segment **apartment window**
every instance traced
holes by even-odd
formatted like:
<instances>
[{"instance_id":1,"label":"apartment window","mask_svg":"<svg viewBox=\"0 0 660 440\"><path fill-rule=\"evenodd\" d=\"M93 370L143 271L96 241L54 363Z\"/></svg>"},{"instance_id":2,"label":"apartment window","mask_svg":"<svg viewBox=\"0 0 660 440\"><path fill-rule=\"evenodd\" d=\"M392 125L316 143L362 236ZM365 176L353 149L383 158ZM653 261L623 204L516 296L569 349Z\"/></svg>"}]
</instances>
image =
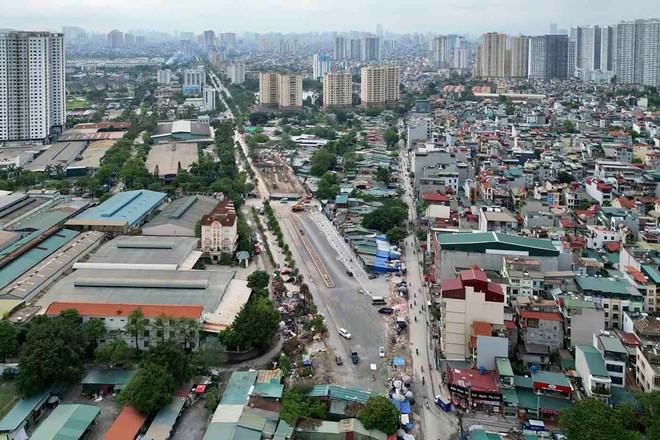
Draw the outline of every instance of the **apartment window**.
<instances>
[{"instance_id":1,"label":"apartment window","mask_svg":"<svg viewBox=\"0 0 660 440\"><path fill-rule=\"evenodd\" d=\"M150 335L150 334L149 330L144 330L143 335L145 337L149 337Z\"/></svg>"},{"instance_id":2,"label":"apartment window","mask_svg":"<svg viewBox=\"0 0 660 440\"><path fill-rule=\"evenodd\" d=\"M143 341L143 346L144 348L148 348L149 346L149 342L150 341L147 340Z\"/></svg>"},{"instance_id":3,"label":"apartment window","mask_svg":"<svg viewBox=\"0 0 660 440\"><path fill-rule=\"evenodd\" d=\"M610 378L613 384L619 385L623 385L623 377L617 376L611 376Z\"/></svg>"},{"instance_id":4,"label":"apartment window","mask_svg":"<svg viewBox=\"0 0 660 440\"><path fill-rule=\"evenodd\" d=\"M619 310L619 306L616 304L614 305L613 306L613 310Z\"/></svg>"},{"instance_id":5,"label":"apartment window","mask_svg":"<svg viewBox=\"0 0 660 440\"><path fill-rule=\"evenodd\" d=\"M609 308L609 304L608 303L604 303L603 306L604 309L608 309Z\"/></svg>"},{"instance_id":6,"label":"apartment window","mask_svg":"<svg viewBox=\"0 0 660 440\"><path fill-rule=\"evenodd\" d=\"M612 364L607 363L606 366L607 371L609 371L617 373L622 373L623 371L623 367L622 365Z\"/></svg>"}]
</instances>

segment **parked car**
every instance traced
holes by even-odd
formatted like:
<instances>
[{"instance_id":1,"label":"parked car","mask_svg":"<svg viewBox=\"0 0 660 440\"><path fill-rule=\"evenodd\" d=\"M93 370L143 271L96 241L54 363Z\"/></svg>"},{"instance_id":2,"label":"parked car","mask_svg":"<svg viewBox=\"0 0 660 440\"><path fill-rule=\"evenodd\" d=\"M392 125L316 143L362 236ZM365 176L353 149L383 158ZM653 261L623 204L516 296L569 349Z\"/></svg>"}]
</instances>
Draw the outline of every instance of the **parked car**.
<instances>
[{"instance_id":1,"label":"parked car","mask_svg":"<svg viewBox=\"0 0 660 440\"><path fill-rule=\"evenodd\" d=\"M335 357L336 364L338 365L342 365L343 363L343 361L340 355L337 354Z\"/></svg>"},{"instance_id":2,"label":"parked car","mask_svg":"<svg viewBox=\"0 0 660 440\"><path fill-rule=\"evenodd\" d=\"M347 339L351 339L352 336L351 335L346 329L342 328L339 329L339 334L343 337Z\"/></svg>"},{"instance_id":3,"label":"parked car","mask_svg":"<svg viewBox=\"0 0 660 440\"><path fill-rule=\"evenodd\" d=\"M294 283L295 281L295 277L291 277L293 276L289 277L284 281L287 283Z\"/></svg>"},{"instance_id":4,"label":"parked car","mask_svg":"<svg viewBox=\"0 0 660 440\"><path fill-rule=\"evenodd\" d=\"M393 314L394 310L392 307L383 307L378 310L378 313L383 314Z\"/></svg>"},{"instance_id":5,"label":"parked car","mask_svg":"<svg viewBox=\"0 0 660 440\"><path fill-rule=\"evenodd\" d=\"M379 349L379 357L384 358L385 356L385 348L381 346Z\"/></svg>"},{"instance_id":6,"label":"parked car","mask_svg":"<svg viewBox=\"0 0 660 440\"><path fill-rule=\"evenodd\" d=\"M369 273L368 278L370 279L374 279L378 278L378 274L373 273Z\"/></svg>"},{"instance_id":7,"label":"parked car","mask_svg":"<svg viewBox=\"0 0 660 440\"><path fill-rule=\"evenodd\" d=\"M351 270L347 270L346 272L348 276L353 277L354 275L352 271Z\"/></svg>"}]
</instances>

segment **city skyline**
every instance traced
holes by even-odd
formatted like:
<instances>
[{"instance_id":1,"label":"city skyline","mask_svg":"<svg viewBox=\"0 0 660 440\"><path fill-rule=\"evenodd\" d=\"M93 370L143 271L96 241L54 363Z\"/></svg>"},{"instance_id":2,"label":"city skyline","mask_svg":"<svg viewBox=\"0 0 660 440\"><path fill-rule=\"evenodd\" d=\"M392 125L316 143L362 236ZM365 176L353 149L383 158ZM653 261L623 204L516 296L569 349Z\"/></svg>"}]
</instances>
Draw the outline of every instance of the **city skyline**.
<instances>
[{"instance_id":1,"label":"city skyline","mask_svg":"<svg viewBox=\"0 0 660 440\"><path fill-rule=\"evenodd\" d=\"M193 29L197 32L207 29L236 31L298 33L361 30L374 31L379 23L385 31L400 33L429 32L445 34L458 33L475 37L485 32L505 32L511 34L539 35L547 34L551 22L563 29L578 25L604 25L648 16L653 4L650 0L635 2L622 9L618 3L589 0L577 3L566 0L557 0L548 5L529 7L529 3L518 0L505 0L495 4L482 0L434 2L430 0L414 0L405 4L374 3L370 0L347 1L342 0L329 4L315 0L258 0L251 2L249 13L243 8L243 4L223 1L196 0L181 8L180 3L169 0L144 0L137 2L119 0L108 4L104 2L75 0L10 2L1 0L5 28L8 24L19 29L60 31L62 26L83 26L90 30L105 32L115 29L149 29L167 32ZM204 9L212 12L200 14ZM509 13L516 10L515 17Z\"/></svg>"}]
</instances>

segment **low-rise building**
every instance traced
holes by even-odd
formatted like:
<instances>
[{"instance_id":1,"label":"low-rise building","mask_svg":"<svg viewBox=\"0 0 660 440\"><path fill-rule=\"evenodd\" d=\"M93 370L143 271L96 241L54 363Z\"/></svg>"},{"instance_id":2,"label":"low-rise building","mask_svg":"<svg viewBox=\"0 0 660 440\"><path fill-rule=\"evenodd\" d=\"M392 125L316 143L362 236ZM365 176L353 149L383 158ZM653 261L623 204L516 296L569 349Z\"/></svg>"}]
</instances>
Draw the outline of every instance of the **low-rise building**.
<instances>
[{"instance_id":1,"label":"low-rise building","mask_svg":"<svg viewBox=\"0 0 660 440\"><path fill-rule=\"evenodd\" d=\"M173 143L156 144L150 148L145 165L148 171L164 181L172 181L180 171L189 171L193 164L198 163L199 157L198 146L194 143Z\"/></svg>"},{"instance_id":2,"label":"low-rise building","mask_svg":"<svg viewBox=\"0 0 660 440\"><path fill-rule=\"evenodd\" d=\"M226 200L217 205L211 213L202 217L201 222L201 251L210 256L211 260L217 262L223 254L232 254L235 250L238 237L237 232L237 217L233 201Z\"/></svg>"},{"instance_id":3,"label":"low-rise building","mask_svg":"<svg viewBox=\"0 0 660 440\"><path fill-rule=\"evenodd\" d=\"M660 319L648 316L634 321L633 326L634 334L639 338L640 342L636 349L636 363L637 367L635 374L637 382L644 392L660 391Z\"/></svg>"},{"instance_id":4,"label":"low-rise building","mask_svg":"<svg viewBox=\"0 0 660 440\"><path fill-rule=\"evenodd\" d=\"M619 338L611 332L602 331L598 334L594 334L593 342L593 346L597 348L604 360L605 366L611 380L611 385L618 387L625 388L626 382L627 364L628 352Z\"/></svg>"},{"instance_id":5,"label":"low-rise building","mask_svg":"<svg viewBox=\"0 0 660 440\"><path fill-rule=\"evenodd\" d=\"M545 290L545 286L544 277L539 260L516 257L504 257L502 275L507 279L508 301L513 302L519 295L524 296L539 296L543 294Z\"/></svg>"},{"instance_id":6,"label":"low-rise building","mask_svg":"<svg viewBox=\"0 0 660 440\"><path fill-rule=\"evenodd\" d=\"M502 233L511 233L518 230L518 221L506 208L497 206L482 206L479 209L480 220L479 218L479 230L482 232L486 232L490 231Z\"/></svg>"},{"instance_id":7,"label":"low-rise building","mask_svg":"<svg viewBox=\"0 0 660 440\"><path fill-rule=\"evenodd\" d=\"M593 335L601 330L605 328L604 310L600 305L592 301L580 299L562 299L560 302L560 307L563 317L565 342L566 348L572 348L578 345L591 345L593 340Z\"/></svg>"},{"instance_id":8,"label":"low-rise building","mask_svg":"<svg viewBox=\"0 0 660 440\"><path fill-rule=\"evenodd\" d=\"M203 216L210 213L219 204L219 200L210 196L186 196L178 198L168 204L153 218L142 227L142 235L147 236L156 236L171 237L176 236L191 237L195 237L196 233L195 229L197 224Z\"/></svg>"},{"instance_id":9,"label":"low-rise building","mask_svg":"<svg viewBox=\"0 0 660 440\"><path fill-rule=\"evenodd\" d=\"M484 271L477 268L460 271L460 277L455 279L445 279L441 281L440 301L441 305L441 349L447 359L462 360L471 358L472 354L470 344L473 331L473 323L479 321L494 324L503 325L504 315L504 295L501 285L489 282Z\"/></svg>"},{"instance_id":10,"label":"low-rise building","mask_svg":"<svg viewBox=\"0 0 660 440\"><path fill-rule=\"evenodd\" d=\"M623 311L638 312L643 311L644 303L644 299L640 292L626 280L621 278L586 277L578 276L576 279L576 284L579 290L584 296L588 296L591 300L601 305L604 310L605 328L622 328L623 316Z\"/></svg>"},{"instance_id":11,"label":"low-rise building","mask_svg":"<svg viewBox=\"0 0 660 440\"><path fill-rule=\"evenodd\" d=\"M577 345L575 348L575 367L577 371L582 379L583 386L587 396L608 402L611 394L610 386L613 385L600 352L592 346L588 345Z\"/></svg>"}]
</instances>

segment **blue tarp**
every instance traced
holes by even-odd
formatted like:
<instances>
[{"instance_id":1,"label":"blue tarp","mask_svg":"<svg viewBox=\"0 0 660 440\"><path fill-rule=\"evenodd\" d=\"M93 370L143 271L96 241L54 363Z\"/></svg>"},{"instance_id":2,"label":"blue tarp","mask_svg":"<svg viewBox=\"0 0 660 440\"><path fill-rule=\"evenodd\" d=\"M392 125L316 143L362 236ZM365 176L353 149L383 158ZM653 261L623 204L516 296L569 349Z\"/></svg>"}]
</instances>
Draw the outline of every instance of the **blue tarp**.
<instances>
[{"instance_id":1,"label":"blue tarp","mask_svg":"<svg viewBox=\"0 0 660 440\"><path fill-rule=\"evenodd\" d=\"M398 401L391 399L389 400L396 406L398 411L402 414L408 414L412 413L411 408L410 402L407 400L402 401Z\"/></svg>"},{"instance_id":2,"label":"blue tarp","mask_svg":"<svg viewBox=\"0 0 660 440\"><path fill-rule=\"evenodd\" d=\"M393 359L393 365L398 367L406 365L405 364L405 362L403 358L401 357L395 356Z\"/></svg>"},{"instance_id":3,"label":"blue tarp","mask_svg":"<svg viewBox=\"0 0 660 440\"><path fill-rule=\"evenodd\" d=\"M382 258L389 258L390 254L388 251L382 250L380 250L380 249L376 251L376 256Z\"/></svg>"}]
</instances>

